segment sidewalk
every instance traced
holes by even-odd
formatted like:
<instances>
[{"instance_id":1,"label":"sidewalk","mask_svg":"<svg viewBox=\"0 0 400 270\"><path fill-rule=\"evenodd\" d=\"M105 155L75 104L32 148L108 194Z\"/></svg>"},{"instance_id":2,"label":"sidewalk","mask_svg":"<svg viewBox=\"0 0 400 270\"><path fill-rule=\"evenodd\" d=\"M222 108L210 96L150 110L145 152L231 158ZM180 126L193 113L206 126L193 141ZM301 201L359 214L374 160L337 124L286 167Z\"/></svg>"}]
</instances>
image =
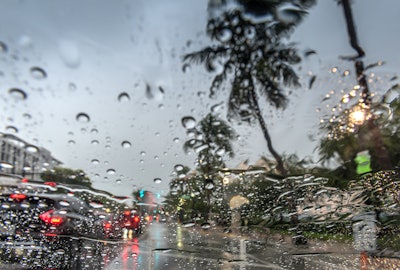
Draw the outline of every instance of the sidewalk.
<instances>
[{"instance_id":1,"label":"sidewalk","mask_svg":"<svg viewBox=\"0 0 400 270\"><path fill-rule=\"evenodd\" d=\"M400 269L400 254L388 251L382 251L372 254L363 253L355 249L351 243L347 243L336 241L327 241L308 239L307 244L301 245L296 245L292 243L292 236L288 235L284 235L277 233L271 233L267 232L263 233L253 230L245 230L237 229L229 230L216 226L206 230L196 226L191 227L202 234L215 233L231 238L238 239L243 239L255 244L268 246L294 256L312 256L319 255L319 257L326 255L333 256L337 255L340 256L353 255L354 258L357 258L357 262L360 270Z\"/></svg>"}]
</instances>

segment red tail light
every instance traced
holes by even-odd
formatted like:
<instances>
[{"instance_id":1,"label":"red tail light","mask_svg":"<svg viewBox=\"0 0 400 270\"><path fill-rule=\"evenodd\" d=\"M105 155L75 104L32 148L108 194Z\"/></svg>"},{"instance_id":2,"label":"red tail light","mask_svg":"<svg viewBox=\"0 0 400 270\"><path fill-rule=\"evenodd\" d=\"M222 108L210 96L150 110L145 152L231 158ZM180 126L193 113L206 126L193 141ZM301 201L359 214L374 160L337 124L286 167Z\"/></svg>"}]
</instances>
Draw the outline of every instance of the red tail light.
<instances>
[{"instance_id":1,"label":"red tail light","mask_svg":"<svg viewBox=\"0 0 400 270\"><path fill-rule=\"evenodd\" d=\"M10 198L14 200L21 201L25 199L26 199L26 195L25 194L15 193L14 194L10 194Z\"/></svg>"},{"instance_id":2,"label":"red tail light","mask_svg":"<svg viewBox=\"0 0 400 270\"><path fill-rule=\"evenodd\" d=\"M54 210L50 210L48 211L43 213L39 215L39 218L46 223L53 226L58 226L62 224L64 220L63 221L63 217L57 215L53 215Z\"/></svg>"},{"instance_id":3,"label":"red tail light","mask_svg":"<svg viewBox=\"0 0 400 270\"><path fill-rule=\"evenodd\" d=\"M111 223L107 222L105 223L104 224L104 228L107 229L111 229L112 225Z\"/></svg>"},{"instance_id":4,"label":"red tail light","mask_svg":"<svg viewBox=\"0 0 400 270\"><path fill-rule=\"evenodd\" d=\"M56 187L57 185L57 183L55 182L45 182L44 184L52 187Z\"/></svg>"},{"instance_id":5,"label":"red tail light","mask_svg":"<svg viewBox=\"0 0 400 270\"><path fill-rule=\"evenodd\" d=\"M127 216L128 216L132 213L128 210L126 210L125 212L124 210L124 215Z\"/></svg>"},{"instance_id":6,"label":"red tail light","mask_svg":"<svg viewBox=\"0 0 400 270\"><path fill-rule=\"evenodd\" d=\"M136 222L140 222L140 217L138 216L134 216L133 221Z\"/></svg>"}]
</instances>

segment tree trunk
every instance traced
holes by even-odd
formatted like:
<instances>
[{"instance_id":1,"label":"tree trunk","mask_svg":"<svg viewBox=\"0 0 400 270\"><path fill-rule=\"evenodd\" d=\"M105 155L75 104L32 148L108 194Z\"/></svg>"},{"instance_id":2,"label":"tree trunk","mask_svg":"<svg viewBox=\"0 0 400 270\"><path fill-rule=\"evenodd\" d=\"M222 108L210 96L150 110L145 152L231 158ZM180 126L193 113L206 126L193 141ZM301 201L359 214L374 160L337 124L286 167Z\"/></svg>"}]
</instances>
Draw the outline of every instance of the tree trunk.
<instances>
[{"instance_id":1,"label":"tree trunk","mask_svg":"<svg viewBox=\"0 0 400 270\"><path fill-rule=\"evenodd\" d=\"M373 119L368 119L366 125L368 134L358 134L359 142L361 148L366 148L367 146L372 144L372 151L371 155L375 160L380 169L388 169L392 168L390 156L383 142L381 132L379 126L375 123ZM353 60L361 57L365 55L364 51L358 43L357 34L353 18L351 6L349 0L342 0L342 4L346 22L347 29L351 46L358 54ZM361 99L366 108L370 108L371 102L371 98L369 89L364 71L365 71L363 61L359 60L355 60L355 66L357 81L362 91Z\"/></svg>"},{"instance_id":2,"label":"tree trunk","mask_svg":"<svg viewBox=\"0 0 400 270\"><path fill-rule=\"evenodd\" d=\"M254 88L251 90L251 94L252 102L254 106L254 110L265 138L267 142L267 146L270 153L272 154L275 159L277 163L276 167L278 171L283 177L287 177L287 172L284 166L281 156L277 153L273 147L271 138L268 131L267 126L261 112L258 102L256 94Z\"/></svg>"}]
</instances>

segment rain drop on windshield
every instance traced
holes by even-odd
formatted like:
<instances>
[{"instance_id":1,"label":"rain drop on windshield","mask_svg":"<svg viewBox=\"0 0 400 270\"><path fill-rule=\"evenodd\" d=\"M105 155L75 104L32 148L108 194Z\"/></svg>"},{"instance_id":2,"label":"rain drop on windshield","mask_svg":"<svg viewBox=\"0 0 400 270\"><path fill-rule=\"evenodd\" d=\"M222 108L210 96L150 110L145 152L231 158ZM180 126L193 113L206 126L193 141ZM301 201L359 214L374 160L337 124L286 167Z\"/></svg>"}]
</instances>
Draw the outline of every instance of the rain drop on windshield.
<instances>
[{"instance_id":1,"label":"rain drop on windshield","mask_svg":"<svg viewBox=\"0 0 400 270\"><path fill-rule=\"evenodd\" d=\"M90 118L88 114L84 113L78 113L76 117L76 119L78 122L85 123L90 122Z\"/></svg>"}]
</instances>

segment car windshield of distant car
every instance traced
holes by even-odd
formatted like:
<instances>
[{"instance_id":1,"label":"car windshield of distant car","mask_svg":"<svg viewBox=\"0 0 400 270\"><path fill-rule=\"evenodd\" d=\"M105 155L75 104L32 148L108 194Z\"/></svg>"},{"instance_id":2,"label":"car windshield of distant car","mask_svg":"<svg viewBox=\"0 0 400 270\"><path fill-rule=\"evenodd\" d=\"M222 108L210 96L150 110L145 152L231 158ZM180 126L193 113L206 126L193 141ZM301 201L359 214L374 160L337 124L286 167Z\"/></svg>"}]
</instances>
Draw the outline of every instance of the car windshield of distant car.
<instances>
[{"instance_id":1,"label":"car windshield of distant car","mask_svg":"<svg viewBox=\"0 0 400 270\"><path fill-rule=\"evenodd\" d=\"M400 2L395 0L210 0L206 1L186 0L81 0L43 1L1 1L0 9L0 269L397 269L400 264L400 62L398 29Z\"/></svg>"}]
</instances>

